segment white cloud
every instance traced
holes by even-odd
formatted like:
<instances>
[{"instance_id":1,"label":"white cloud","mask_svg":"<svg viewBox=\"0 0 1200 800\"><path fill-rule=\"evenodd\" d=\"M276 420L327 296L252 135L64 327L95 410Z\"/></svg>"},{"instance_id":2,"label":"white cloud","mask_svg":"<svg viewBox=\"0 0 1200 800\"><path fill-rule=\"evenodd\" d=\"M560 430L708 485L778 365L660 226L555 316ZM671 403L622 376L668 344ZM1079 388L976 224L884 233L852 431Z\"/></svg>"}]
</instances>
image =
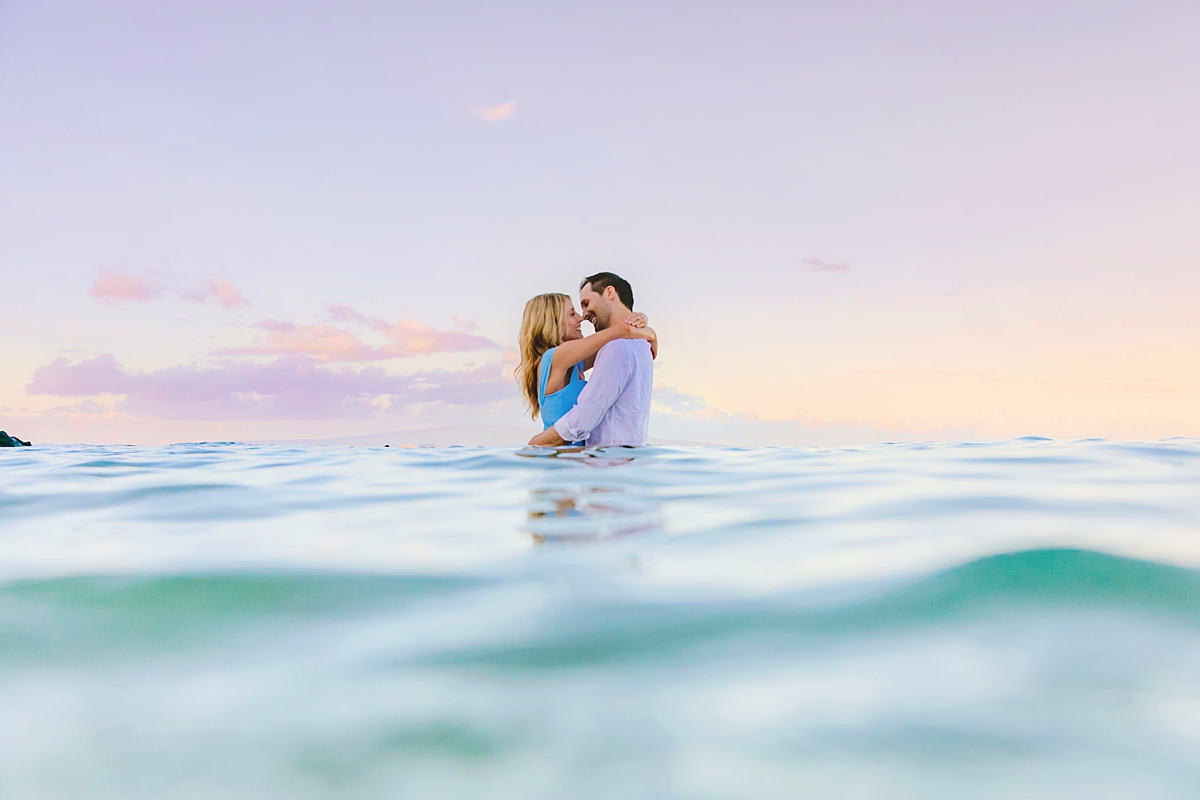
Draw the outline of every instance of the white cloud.
<instances>
[{"instance_id":1,"label":"white cloud","mask_svg":"<svg viewBox=\"0 0 1200 800\"><path fill-rule=\"evenodd\" d=\"M653 403L664 408L670 412L688 412L707 409L707 404L703 398L682 392L664 384L659 383L653 387Z\"/></svg>"}]
</instances>

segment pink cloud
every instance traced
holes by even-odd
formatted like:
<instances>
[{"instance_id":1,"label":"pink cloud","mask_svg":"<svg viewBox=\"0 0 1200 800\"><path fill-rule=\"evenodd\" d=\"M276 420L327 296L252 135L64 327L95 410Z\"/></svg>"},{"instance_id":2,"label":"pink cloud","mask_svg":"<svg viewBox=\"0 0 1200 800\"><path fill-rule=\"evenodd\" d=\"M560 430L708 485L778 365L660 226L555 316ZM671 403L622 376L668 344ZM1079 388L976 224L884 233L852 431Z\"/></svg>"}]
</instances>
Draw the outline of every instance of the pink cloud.
<instances>
[{"instance_id":1,"label":"pink cloud","mask_svg":"<svg viewBox=\"0 0 1200 800\"><path fill-rule=\"evenodd\" d=\"M383 330L384 335L392 340L392 344L383 349L395 353L394 357L454 351L467 351L487 349L499 349L500 345L484 337L457 331L439 331L414 321L400 320Z\"/></svg>"},{"instance_id":2,"label":"pink cloud","mask_svg":"<svg viewBox=\"0 0 1200 800\"><path fill-rule=\"evenodd\" d=\"M493 122L498 122L510 119L515 116L517 102L514 100L494 106L486 107L477 107L472 110L473 115L486 121Z\"/></svg>"},{"instance_id":3,"label":"pink cloud","mask_svg":"<svg viewBox=\"0 0 1200 800\"><path fill-rule=\"evenodd\" d=\"M265 337L259 337L254 345L241 348L227 348L216 351L213 355L267 354L274 355L301 355L315 357L322 361L360 361L381 360L375 348L368 346L351 332L337 327L317 325L297 325L272 321L267 321L256 326L269 331Z\"/></svg>"},{"instance_id":4,"label":"pink cloud","mask_svg":"<svg viewBox=\"0 0 1200 800\"><path fill-rule=\"evenodd\" d=\"M169 278L164 281L152 281L123 273L106 272L100 276L89 290L89 294L101 302L112 305L126 299L142 302L158 299L169 293L183 300L201 304L215 299L222 307L229 308L241 305L249 305L247 301L229 280L210 278L203 287L184 286Z\"/></svg>"},{"instance_id":5,"label":"pink cloud","mask_svg":"<svg viewBox=\"0 0 1200 800\"><path fill-rule=\"evenodd\" d=\"M128 274L107 272L99 277L89 290L89 294L101 302L108 304L115 304L123 300L131 300L141 302L152 300L162 296L163 292L159 286Z\"/></svg>"},{"instance_id":6,"label":"pink cloud","mask_svg":"<svg viewBox=\"0 0 1200 800\"><path fill-rule=\"evenodd\" d=\"M798 262L803 266L808 266L811 270L821 272L846 272L850 270L850 265L846 263L834 263L815 258L803 258Z\"/></svg>"},{"instance_id":7,"label":"pink cloud","mask_svg":"<svg viewBox=\"0 0 1200 800\"><path fill-rule=\"evenodd\" d=\"M364 315L344 303L329 307L328 314L333 321L345 324L360 325L383 334L389 343L376 346L365 343L353 332L344 328L322 325L300 325L272 320L261 322L255 326L267 331L267 335L258 338L252 346L218 350L213 355L236 355L253 354L313 356L322 361L371 361L397 359L443 352L466 352L501 349L499 344L485 337L461 331L438 330L411 320L388 321Z\"/></svg>"},{"instance_id":8,"label":"pink cloud","mask_svg":"<svg viewBox=\"0 0 1200 800\"><path fill-rule=\"evenodd\" d=\"M248 305L248 301L243 297L230 281L218 279L210 279L208 282L208 289L212 296L224 307L228 308L240 305Z\"/></svg>"},{"instance_id":9,"label":"pink cloud","mask_svg":"<svg viewBox=\"0 0 1200 800\"><path fill-rule=\"evenodd\" d=\"M431 370L409 375L392 375L379 368L331 370L310 358L295 357L281 358L270 364L226 364L209 367L182 365L141 373L127 371L109 354L73 364L63 357L36 370L27 389L28 394L82 397L105 393L125 395L115 408L132 415L172 420L301 420L369 418L420 404L478 405L510 397L515 391L502 366L494 364L463 371Z\"/></svg>"},{"instance_id":10,"label":"pink cloud","mask_svg":"<svg viewBox=\"0 0 1200 800\"><path fill-rule=\"evenodd\" d=\"M115 359L110 353L71 365L65 357L60 357L50 364L35 371L32 382L27 388L28 394L43 394L65 396L87 396L120 391L125 376Z\"/></svg>"}]
</instances>

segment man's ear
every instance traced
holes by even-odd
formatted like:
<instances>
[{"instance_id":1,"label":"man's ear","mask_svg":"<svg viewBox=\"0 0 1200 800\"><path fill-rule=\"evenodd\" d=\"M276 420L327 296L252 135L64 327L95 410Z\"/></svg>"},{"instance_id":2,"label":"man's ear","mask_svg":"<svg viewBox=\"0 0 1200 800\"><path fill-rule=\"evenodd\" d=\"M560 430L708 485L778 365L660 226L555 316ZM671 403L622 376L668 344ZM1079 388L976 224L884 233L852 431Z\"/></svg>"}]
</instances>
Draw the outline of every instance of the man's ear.
<instances>
[{"instance_id":1,"label":"man's ear","mask_svg":"<svg viewBox=\"0 0 1200 800\"><path fill-rule=\"evenodd\" d=\"M614 287L610 285L605 288L604 296L609 302L615 301L618 299L616 291Z\"/></svg>"}]
</instances>

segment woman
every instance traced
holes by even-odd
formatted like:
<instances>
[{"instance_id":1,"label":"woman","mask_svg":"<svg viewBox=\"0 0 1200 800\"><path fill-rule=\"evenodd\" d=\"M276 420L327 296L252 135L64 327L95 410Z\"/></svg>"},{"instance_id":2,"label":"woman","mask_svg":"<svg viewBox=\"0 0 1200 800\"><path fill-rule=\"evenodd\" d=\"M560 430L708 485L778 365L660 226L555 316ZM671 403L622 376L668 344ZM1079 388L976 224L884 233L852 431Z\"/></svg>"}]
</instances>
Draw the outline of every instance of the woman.
<instances>
[{"instance_id":1,"label":"woman","mask_svg":"<svg viewBox=\"0 0 1200 800\"><path fill-rule=\"evenodd\" d=\"M554 293L535 296L525 306L519 336L520 362L515 373L534 420L540 414L545 428L549 428L573 407L586 383L582 373L591 368L596 355L605 344L618 338L637 338L649 340L653 357L657 355L657 338L653 329L646 327L646 316L641 313L587 337L581 333L582 319L568 295Z\"/></svg>"}]
</instances>

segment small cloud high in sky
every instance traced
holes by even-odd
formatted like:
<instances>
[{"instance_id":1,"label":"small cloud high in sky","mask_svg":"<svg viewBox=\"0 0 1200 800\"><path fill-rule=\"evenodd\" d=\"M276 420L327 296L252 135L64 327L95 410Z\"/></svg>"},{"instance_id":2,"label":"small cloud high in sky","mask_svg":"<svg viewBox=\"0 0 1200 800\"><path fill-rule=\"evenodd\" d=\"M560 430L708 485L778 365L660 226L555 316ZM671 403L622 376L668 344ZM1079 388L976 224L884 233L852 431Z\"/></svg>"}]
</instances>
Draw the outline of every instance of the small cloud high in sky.
<instances>
[{"instance_id":1,"label":"small cloud high in sky","mask_svg":"<svg viewBox=\"0 0 1200 800\"><path fill-rule=\"evenodd\" d=\"M247 301L229 280L210 279L207 283L210 295L218 301L222 307L230 308L242 305L248 305Z\"/></svg>"},{"instance_id":2,"label":"small cloud high in sky","mask_svg":"<svg viewBox=\"0 0 1200 800\"><path fill-rule=\"evenodd\" d=\"M801 259L799 263L813 271L818 272L848 272L850 268L849 264L842 262L833 262L815 258L810 257Z\"/></svg>"},{"instance_id":3,"label":"small cloud high in sky","mask_svg":"<svg viewBox=\"0 0 1200 800\"><path fill-rule=\"evenodd\" d=\"M140 302L144 302L156 299L163 295L162 288L144 279L121 273L107 272L98 277L88 292L92 297L105 304L115 304L126 300Z\"/></svg>"},{"instance_id":4,"label":"small cloud high in sky","mask_svg":"<svg viewBox=\"0 0 1200 800\"><path fill-rule=\"evenodd\" d=\"M473 110L473 114L480 119L491 122L498 122L510 119L515 116L517 104L515 100L493 106L483 107L478 107Z\"/></svg>"}]
</instances>

